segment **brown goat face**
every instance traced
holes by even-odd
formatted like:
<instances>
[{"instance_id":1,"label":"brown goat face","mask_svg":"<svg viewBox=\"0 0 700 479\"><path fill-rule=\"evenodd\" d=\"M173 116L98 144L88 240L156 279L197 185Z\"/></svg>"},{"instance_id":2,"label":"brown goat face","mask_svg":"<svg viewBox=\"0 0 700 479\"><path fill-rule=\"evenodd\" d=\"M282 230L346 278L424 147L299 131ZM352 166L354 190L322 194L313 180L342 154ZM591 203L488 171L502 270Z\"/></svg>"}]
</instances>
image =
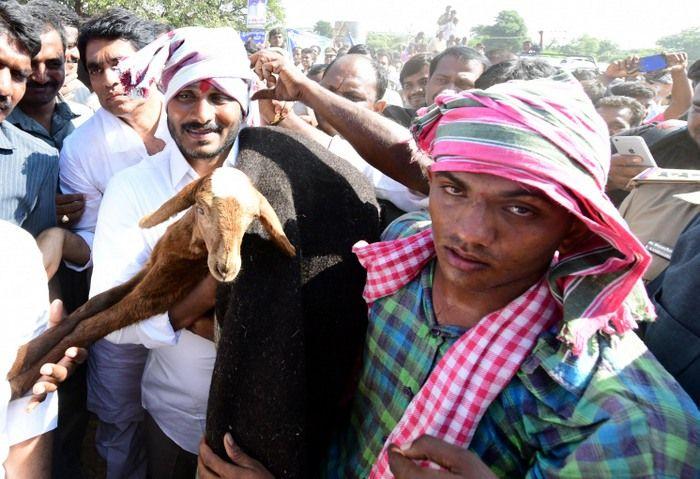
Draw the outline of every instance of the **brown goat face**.
<instances>
[{"instance_id":1,"label":"brown goat face","mask_svg":"<svg viewBox=\"0 0 700 479\"><path fill-rule=\"evenodd\" d=\"M286 236L277 216L267 200L260 194L246 175L239 170L229 167L219 167L212 173L189 184L154 212L141 219L139 225L144 228L150 228L166 220L186 208L193 207L194 221L190 248L198 248L199 239L203 240L208 252L208 268L214 278L221 282L229 282L235 279L241 267L240 251L242 239L251 222L257 217L265 228L271 239L287 256L294 257L297 252Z\"/></svg>"},{"instance_id":2,"label":"brown goat face","mask_svg":"<svg viewBox=\"0 0 700 479\"><path fill-rule=\"evenodd\" d=\"M295 250L286 237L277 217L267 201L254 187L247 176L238 170L226 167L217 169L212 175L208 189L204 184L197 193L195 203L195 224L193 234L197 234L203 239L208 251L208 267L213 277L219 282L229 282L234 280L240 271L241 263L240 253L243 236L253 220L258 217L276 244L288 255L294 256Z\"/></svg>"}]
</instances>

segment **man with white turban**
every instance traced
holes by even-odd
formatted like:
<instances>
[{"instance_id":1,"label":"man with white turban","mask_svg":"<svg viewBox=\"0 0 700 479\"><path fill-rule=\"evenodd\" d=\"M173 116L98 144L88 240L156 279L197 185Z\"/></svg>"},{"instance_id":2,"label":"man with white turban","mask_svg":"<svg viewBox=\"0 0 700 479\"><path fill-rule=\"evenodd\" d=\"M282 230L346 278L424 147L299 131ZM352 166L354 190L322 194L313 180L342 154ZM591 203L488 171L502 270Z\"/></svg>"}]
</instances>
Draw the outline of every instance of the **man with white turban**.
<instances>
[{"instance_id":1,"label":"man with white turban","mask_svg":"<svg viewBox=\"0 0 700 479\"><path fill-rule=\"evenodd\" d=\"M108 185L100 208L93 249L94 268L90 295L95 295L128 280L144 265L157 241L176 218L150 229L139 229L138 220L154 210L191 182L221 166L232 166L236 160L238 131L249 115L249 96L252 74L243 45L237 33L229 28L210 29L191 27L169 32L119 64L117 68L125 91L132 95L148 96L150 91L157 88L162 92L168 128L173 140L164 150L116 174ZM214 305L216 281L209 275L182 301L167 312L116 332L106 337L110 342L142 344L150 349L141 384L142 403L147 413L145 424L149 476L156 478L194 477L198 442L204 431L208 394L215 357L215 348L211 339L211 320L205 317Z\"/></svg>"}]
</instances>

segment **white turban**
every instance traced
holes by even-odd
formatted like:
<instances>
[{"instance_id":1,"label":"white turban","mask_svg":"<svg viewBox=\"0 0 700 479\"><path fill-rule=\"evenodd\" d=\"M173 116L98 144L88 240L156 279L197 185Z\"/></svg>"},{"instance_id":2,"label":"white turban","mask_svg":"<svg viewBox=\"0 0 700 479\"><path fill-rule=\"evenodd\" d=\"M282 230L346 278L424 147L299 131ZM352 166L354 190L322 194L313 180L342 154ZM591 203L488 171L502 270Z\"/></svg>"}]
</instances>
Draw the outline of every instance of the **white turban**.
<instances>
[{"instance_id":1,"label":"white turban","mask_svg":"<svg viewBox=\"0 0 700 479\"><path fill-rule=\"evenodd\" d=\"M234 29L226 27L220 28L187 27L168 32L134 54L121 61L117 67L127 94L143 97L149 96L151 86L155 84L163 92L165 104L184 87L203 80L209 81L217 88L239 102L245 115L247 115L253 82L253 75L245 48L238 34Z\"/></svg>"}]
</instances>

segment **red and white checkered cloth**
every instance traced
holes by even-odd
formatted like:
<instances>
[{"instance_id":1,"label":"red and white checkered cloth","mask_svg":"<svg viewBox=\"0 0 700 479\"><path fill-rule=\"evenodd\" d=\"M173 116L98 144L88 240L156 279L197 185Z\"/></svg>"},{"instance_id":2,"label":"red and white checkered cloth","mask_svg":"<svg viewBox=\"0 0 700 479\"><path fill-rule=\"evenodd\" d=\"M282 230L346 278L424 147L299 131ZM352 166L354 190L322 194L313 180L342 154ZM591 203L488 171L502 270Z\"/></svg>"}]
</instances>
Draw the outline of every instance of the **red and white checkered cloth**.
<instances>
[{"instance_id":1,"label":"red and white checkered cloth","mask_svg":"<svg viewBox=\"0 0 700 479\"><path fill-rule=\"evenodd\" d=\"M370 244L362 240L354 245L352 250L357 256L359 261L367 271L367 278L363 298L369 304L377 299L394 293L404 286L415 277L435 254L432 236L432 228L404 238Z\"/></svg>"},{"instance_id":2,"label":"red and white checkered cloth","mask_svg":"<svg viewBox=\"0 0 700 479\"><path fill-rule=\"evenodd\" d=\"M502 309L488 315L456 341L431 373L426 382L409 405L400 421L389 436L370 474L371 479L393 478L389 469L387 449L390 444L403 445L426 433L458 446L467 447L482 417L491 403L510 381L535 344L540 334L561 319L558 305L551 294L547 283L544 279ZM417 275L434 254L431 228L403 239L370 244L358 243L353 249L362 265L369 267L364 297L369 302L397 291Z\"/></svg>"}]
</instances>

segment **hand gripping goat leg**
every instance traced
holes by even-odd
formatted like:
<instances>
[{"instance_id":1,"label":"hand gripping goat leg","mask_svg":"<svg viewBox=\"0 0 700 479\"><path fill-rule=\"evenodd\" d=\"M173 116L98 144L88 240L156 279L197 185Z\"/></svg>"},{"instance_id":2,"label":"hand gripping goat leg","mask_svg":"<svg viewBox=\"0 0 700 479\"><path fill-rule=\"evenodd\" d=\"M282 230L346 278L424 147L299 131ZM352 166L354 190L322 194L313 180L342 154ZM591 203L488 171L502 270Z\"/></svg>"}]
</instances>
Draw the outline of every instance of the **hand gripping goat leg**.
<instances>
[{"instance_id":1,"label":"hand gripping goat leg","mask_svg":"<svg viewBox=\"0 0 700 479\"><path fill-rule=\"evenodd\" d=\"M290 244L274 211L268 202L255 188L245 174L234 168L222 167L188 185L153 213L141 220L140 227L149 228L167 220L177 213L189 208L185 215L169 227L157 243L145 267L130 280L92 298L58 325L22 346L7 377L11 386L13 398L19 397L31 388L40 375L39 370L44 363L58 361L69 346L85 347L114 331L157 314L164 313L185 296L209 273L219 282L229 282L235 279L240 269L240 249L243 236L253 219L258 218L274 242L286 255L293 257L296 253L294 246Z\"/></svg>"}]
</instances>

